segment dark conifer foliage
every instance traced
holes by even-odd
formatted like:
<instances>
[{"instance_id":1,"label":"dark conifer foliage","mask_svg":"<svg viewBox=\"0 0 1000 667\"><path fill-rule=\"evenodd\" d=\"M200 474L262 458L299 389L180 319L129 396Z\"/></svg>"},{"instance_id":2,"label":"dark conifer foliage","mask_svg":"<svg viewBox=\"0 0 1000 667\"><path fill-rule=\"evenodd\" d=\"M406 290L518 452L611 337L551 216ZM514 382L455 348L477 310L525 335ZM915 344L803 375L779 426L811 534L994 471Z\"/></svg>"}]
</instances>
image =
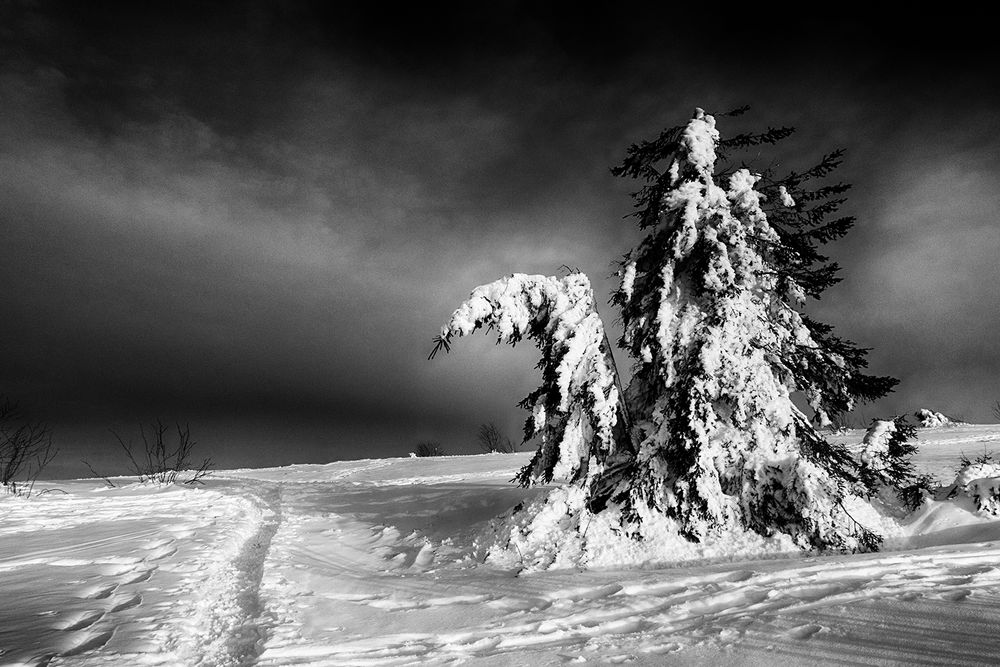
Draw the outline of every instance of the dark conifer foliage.
<instances>
[{"instance_id":1,"label":"dark conifer foliage","mask_svg":"<svg viewBox=\"0 0 1000 667\"><path fill-rule=\"evenodd\" d=\"M896 416L889 420L873 420L864 440L860 460L858 480L861 493L869 497L875 496L886 490L892 491L907 508L916 509L930 492L934 482L928 475L917 475L911 459L917 450L917 429L902 416Z\"/></svg>"}]
</instances>

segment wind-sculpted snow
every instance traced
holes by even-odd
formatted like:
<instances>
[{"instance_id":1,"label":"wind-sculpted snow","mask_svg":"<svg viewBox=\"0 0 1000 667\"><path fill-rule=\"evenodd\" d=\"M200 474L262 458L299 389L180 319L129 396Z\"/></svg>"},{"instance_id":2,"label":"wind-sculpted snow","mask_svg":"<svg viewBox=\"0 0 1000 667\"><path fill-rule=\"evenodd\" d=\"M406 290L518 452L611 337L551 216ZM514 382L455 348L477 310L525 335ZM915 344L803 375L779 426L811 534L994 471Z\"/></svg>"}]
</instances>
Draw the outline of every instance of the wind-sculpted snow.
<instances>
[{"instance_id":1,"label":"wind-sculpted snow","mask_svg":"<svg viewBox=\"0 0 1000 667\"><path fill-rule=\"evenodd\" d=\"M511 486L509 480L529 454L356 461L222 472L204 489L139 487L102 490L97 482L49 483L61 489L29 500L0 496L0 665L302 665L425 664L544 665L578 661L593 664L993 664L998 645L994 630L1000 622L1000 520L979 511L967 493L929 503L903 522L879 554L820 556L800 550L761 552L752 540L735 541L708 559L678 553L676 562L652 561L585 570L575 567L528 573L514 563L502 568L482 561L494 517L550 491ZM950 484L961 454L972 455L1000 440L1000 427L972 426L922 433L916 466ZM837 436L852 448L861 448L861 430Z\"/></svg>"}]
</instances>

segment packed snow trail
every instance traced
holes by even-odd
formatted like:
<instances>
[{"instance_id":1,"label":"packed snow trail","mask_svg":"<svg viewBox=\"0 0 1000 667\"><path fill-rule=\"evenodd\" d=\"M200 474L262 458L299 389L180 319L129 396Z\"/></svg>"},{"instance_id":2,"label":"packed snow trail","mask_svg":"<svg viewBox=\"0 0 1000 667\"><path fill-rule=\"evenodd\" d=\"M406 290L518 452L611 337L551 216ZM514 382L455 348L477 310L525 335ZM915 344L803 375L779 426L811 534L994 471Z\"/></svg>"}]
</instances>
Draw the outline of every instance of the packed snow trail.
<instances>
[{"instance_id":1,"label":"packed snow trail","mask_svg":"<svg viewBox=\"0 0 1000 667\"><path fill-rule=\"evenodd\" d=\"M184 663L193 665L230 666L250 664L260 651L266 636L266 629L261 624L262 607L259 594L265 556L281 519L281 489L273 483L245 490L255 500L244 507L246 519L238 524L204 578L193 581L186 592L196 601L188 632L184 634L178 654Z\"/></svg>"}]
</instances>

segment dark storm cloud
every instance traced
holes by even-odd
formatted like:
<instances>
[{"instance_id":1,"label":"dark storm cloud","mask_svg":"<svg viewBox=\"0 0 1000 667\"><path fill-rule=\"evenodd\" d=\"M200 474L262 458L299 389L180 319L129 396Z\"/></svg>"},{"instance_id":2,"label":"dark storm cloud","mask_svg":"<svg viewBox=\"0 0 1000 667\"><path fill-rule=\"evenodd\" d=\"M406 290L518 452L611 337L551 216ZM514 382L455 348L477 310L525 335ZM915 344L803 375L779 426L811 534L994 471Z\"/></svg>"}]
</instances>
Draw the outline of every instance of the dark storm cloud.
<instances>
[{"instance_id":1,"label":"dark storm cloud","mask_svg":"<svg viewBox=\"0 0 1000 667\"><path fill-rule=\"evenodd\" d=\"M946 49L939 38L958 26L936 25L937 45L918 32L895 34L873 20L864 25L791 23L787 16L765 17L771 38L754 37L761 21L711 22L711 38L704 38L704 17L620 6L612 16L551 4L546 10L500 3L487 13L463 3L431 13L417 6L399 13L361 4L262 3L203 6L181 2L158 5L5 4L0 92L0 214L4 230L0 389L62 423L63 441L97 447L108 425L157 415L191 420L229 465L403 453L421 438L440 438L452 450L469 449L478 423L494 418L514 433L521 417L512 405L532 386L532 349L496 349L487 338L466 341L450 356L426 363L429 337L473 286L512 271L553 273L564 263L588 272L600 293L608 292L610 262L638 239L626 215L632 184L614 181L607 172L629 143L685 118L696 105L719 111L751 101L761 113L742 122L798 125L796 141L771 156L784 167L840 145L851 150L842 176L858 184L849 206L863 221L833 252L849 279L816 306L820 315L873 351L873 368L905 380L885 410L908 411L925 404L983 419L989 395L999 395L997 350L983 334L997 327L996 254L997 104L974 33Z\"/></svg>"},{"instance_id":2,"label":"dark storm cloud","mask_svg":"<svg viewBox=\"0 0 1000 667\"><path fill-rule=\"evenodd\" d=\"M957 110L912 122L906 122L863 189L865 225L836 248L835 255L845 266L846 282L834 292L830 304L819 303L847 334L875 347L870 356L881 372L893 374L903 380L896 394L880 402L884 411L907 412L914 405L939 404L942 410L980 420L990 419L989 406L1000 393L1000 346L995 333L1000 325L1000 236L1000 172L995 157L1000 154L1000 118L993 112Z\"/></svg>"}]
</instances>

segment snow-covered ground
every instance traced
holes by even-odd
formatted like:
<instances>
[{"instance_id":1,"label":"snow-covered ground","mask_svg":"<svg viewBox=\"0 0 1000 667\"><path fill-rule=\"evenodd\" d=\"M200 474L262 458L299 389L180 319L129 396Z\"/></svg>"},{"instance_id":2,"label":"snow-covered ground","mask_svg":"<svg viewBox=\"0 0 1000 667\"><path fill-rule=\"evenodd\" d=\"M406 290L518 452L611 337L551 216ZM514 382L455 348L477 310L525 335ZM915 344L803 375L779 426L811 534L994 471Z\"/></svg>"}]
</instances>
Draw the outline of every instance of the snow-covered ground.
<instances>
[{"instance_id":1,"label":"snow-covered ground","mask_svg":"<svg viewBox=\"0 0 1000 667\"><path fill-rule=\"evenodd\" d=\"M36 488L57 489L28 500L0 495L0 665L326 665L471 663L532 665L571 662L654 664L950 663L995 665L1000 646L1000 521L975 515L970 499L931 503L906 522L903 535L877 554L820 556L798 553L758 560L745 553L728 562L652 564L642 568L520 573L483 564L475 540L492 518L540 491L518 489L508 483L528 454L355 461L217 472L203 488L125 486L108 490L96 481L46 482ZM972 425L919 430L918 467L949 483L962 453L972 457L1000 446L1000 426ZM839 437L859 443L860 430Z\"/></svg>"}]
</instances>

